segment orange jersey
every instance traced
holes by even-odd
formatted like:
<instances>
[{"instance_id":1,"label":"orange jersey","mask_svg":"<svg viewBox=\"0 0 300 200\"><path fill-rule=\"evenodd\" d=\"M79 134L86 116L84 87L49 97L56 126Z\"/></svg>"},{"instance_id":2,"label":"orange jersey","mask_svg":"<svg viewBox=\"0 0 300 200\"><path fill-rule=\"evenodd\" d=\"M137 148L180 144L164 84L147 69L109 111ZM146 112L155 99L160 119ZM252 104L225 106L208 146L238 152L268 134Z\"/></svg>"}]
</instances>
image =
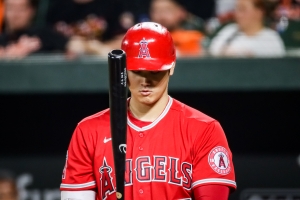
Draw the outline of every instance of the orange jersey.
<instances>
[{"instance_id":1,"label":"orange jersey","mask_svg":"<svg viewBox=\"0 0 300 200\"><path fill-rule=\"evenodd\" d=\"M177 30L172 32L171 33L172 37L174 42L174 44L180 56L196 56L200 55L202 50L201 46L201 42L204 37L204 36L201 32L194 30Z\"/></svg>"},{"instance_id":2,"label":"orange jersey","mask_svg":"<svg viewBox=\"0 0 300 200\"><path fill-rule=\"evenodd\" d=\"M232 155L228 145L226 137L219 123L210 117L170 97L167 106L159 117L151 123L145 124L146 126L140 127L128 118L127 139L127 147L119 150L126 152L125 193L125 199L135 200L140 199L146 200L187 199L192 199L192 193L194 188L203 185L215 184L224 185L234 189L236 188L234 169L232 161ZM79 123L74 132L68 150L65 167L63 171L62 182L60 189L67 191L94 190L97 192L97 200L115 200L115 185L116 187L110 128L110 120L109 109L108 109L86 118Z\"/></svg>"}]
</instances>

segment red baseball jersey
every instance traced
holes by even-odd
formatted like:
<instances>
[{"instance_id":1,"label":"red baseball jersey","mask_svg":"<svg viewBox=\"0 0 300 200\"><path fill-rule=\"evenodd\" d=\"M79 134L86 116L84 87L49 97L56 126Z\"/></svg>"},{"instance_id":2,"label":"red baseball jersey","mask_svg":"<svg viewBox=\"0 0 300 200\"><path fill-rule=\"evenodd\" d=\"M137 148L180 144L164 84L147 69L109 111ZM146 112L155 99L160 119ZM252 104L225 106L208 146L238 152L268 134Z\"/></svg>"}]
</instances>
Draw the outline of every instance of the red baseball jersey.
<instances>
[{"instance_id":1,"label":"red baseball jersey","mask_svg":"<svg viewBox=\"0 0 300 200\"><path fill-rule=\"evenodd\" d=\"M119 150L126 151L125 194L125 199L135 200L139 199L148 200L192 199L192 190L200 185L218 184L227 186L233 189L236 189L235 175L232 160L232 155L228 145L226 137L218 121L170 97L167 105L159 117L154 121L142 127L128 117L127 140L127 147ZM108 109L86 118L79 123L74 132L68 150L65 167L63 171L61 190L69 191L92 190L97 191L97 200L116 200L115 185L116 187L110 128L110 118Z\"/></svg>"}]
</instances>

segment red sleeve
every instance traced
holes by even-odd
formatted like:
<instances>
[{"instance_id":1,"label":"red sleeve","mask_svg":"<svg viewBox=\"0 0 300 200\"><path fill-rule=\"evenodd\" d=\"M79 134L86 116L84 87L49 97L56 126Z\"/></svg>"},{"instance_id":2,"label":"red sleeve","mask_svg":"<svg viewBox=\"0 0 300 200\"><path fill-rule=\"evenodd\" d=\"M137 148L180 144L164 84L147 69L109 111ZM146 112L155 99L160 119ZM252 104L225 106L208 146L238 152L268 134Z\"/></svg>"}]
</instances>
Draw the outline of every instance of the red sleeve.
<instances>
[{"instance_id":1,"label":"red sleeve","mask_svg":"<svg viewBox=\"0 0 300 200\"><path fill-rule=\"evenodd\" d=\"M221 126L217 121L214 121L209 123L205 126L200 127L200 129L196 139L194 143L193 152L193 169L192 188L194 189L197 187L205 185L224 185L234 189L236 188L234 169L232 161L232 154L229 148L225 134Z\"/></svg>"},{"instance_id":2,"label":"red sleeve","mask_svg":"<svg viewBox=\"0 0 300 200\"><path fill-rule=\"evenodd\" d=\"M89 137L83 132L78 125L74 132L71 140L69 146L66 159L66 163L63 172L62 178L62 182L60 188L61 190L65 190L69 191L71 190L75 191L96 189L96 184L93 172L92 158L93 156L91 150L88 149L88 146L92 146Z\"/></svg>"},{"instance_id":3,"label":"red sleeve","mask_svg":"<svg viewBox=\"0 0 300 200\"><path fill-rule=\"evenodd\" d=\"M204 186L200 186L194 189L194 192L193 190L195 200L228 200L230 190L229 187L221 185L202 185Z\"/></svg>"}]
</instances>

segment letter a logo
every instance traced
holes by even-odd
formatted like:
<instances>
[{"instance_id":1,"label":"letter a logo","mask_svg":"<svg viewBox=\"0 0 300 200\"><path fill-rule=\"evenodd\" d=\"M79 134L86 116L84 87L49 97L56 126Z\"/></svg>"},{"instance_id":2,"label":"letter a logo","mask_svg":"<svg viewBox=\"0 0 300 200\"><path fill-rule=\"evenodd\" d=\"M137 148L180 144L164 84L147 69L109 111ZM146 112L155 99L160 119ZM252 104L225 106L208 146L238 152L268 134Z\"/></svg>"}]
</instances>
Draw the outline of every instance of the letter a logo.
<instances>
[{"instance_id":1,"label":"letter a logo","mask_svg":"<svg viewBox=\"0 0 300 200\"><path fill-rule=\"evenodd\" d=\"M219 164L220 169L222 167L226 168L226 166L223 158L224 156L225 155L221 154L218 156L220 157Z\"/></svg>"},{"instance_id":2,"label":"letter a logo","mask_svg":"<svg viewBox=\"0 0 300 200\"><path fill-rule=\"evenodd\" d=\"M141 58L145 57L149 58L150 56L149 50L148 47L148 43L145 39L144 37L143 40L142 40L138 43L140 43L140 49L138 57Z\"/></svg>"},{"instance_id":3,"label":"letter a logo","mask_svg":"<svg viewBox=\"0 0 300 200\"><path fill-rule=\"evenodd\" d=\"M101 195L103 200L106 199L107 199L108 195L110 195L115 192L115 189L113 185L112 176L111 178L112 169L107 163L106 159L104 156L103 164L99 169L100 174L101 172L100 184L101 182Z\"/></svg>"}]
</instances>

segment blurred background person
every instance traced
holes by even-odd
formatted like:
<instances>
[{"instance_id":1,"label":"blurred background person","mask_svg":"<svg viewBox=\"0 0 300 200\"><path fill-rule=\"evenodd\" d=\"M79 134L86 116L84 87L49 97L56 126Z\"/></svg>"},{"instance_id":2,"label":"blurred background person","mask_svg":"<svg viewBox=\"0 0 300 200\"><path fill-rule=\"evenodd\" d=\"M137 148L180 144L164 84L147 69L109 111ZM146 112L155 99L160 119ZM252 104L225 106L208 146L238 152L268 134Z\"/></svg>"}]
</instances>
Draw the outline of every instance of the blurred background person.
<instances>
[{"instance_id":1,"label":"blurred background person","mask_svg":"<svg viewBox=\"0 0 300 200\"><path fill-rule=\"evenodd\" d=\"M287 50L293 50L298 49L298 54L299 56L300 42L300 1L298 0L281 0L279 5L276 10L276 20L277 22L275 26L274 26L282 38L284 42L285 46Z\"/></svg>"},{"instance_id":2,"label":"blurred background person","mask_svg":"<svg viewBox=\"0 0 300 200\"><path fill-rule=\"evenodd\" d=\"M37 11L38 5L38 0L4 0L4 5L5 9L4 14L4 21L3 32L0 36L0 58L23 58L33 53L56 52L65 52L66 46L68 39L62 35L48 28L44 27L42 28L34 26L33 21Z\"/></svg>"},{"instance_id":3,"label":"blurred background person","mask_svg":"<svg viewBox=\"0 0 300 200\"><path fill-rule=\"evenodd\" d=\"M174 41L178 56L197 56L201 55L202 50L201 43L204 37L204 23L202 19L192 14L185 8L184 3L180 0L152 0L150 7L150 20L156 22L166 27L170 32Z\"/></svg>"},{"instance_id":4,"label":"blurred background person","mask_svg":"<svg viewBox=\"0 0 300 200\"><path fill-rule=\"evenodd\" d=\"M11 173L11 172L4 170L0 170L0 200L18 200L18 191L16 183L12 174Z\"/></svg>"},{"instance_id":5,"label":"blurred background person","mask_svg":"<svg viewBox=\"0 0 300 200\"><path fill-rule=\"evenodd\" d=\"M192 0L186 1L180 0L181 2L180 4L187 10L194 15L206 21L207 20L214 16L215 8L215 0L207 1ZM129 11L134 15L134 18L136 23L145 22L151 21L150 16L149 9L153 0L133 0L131 1L127 1L123 4L124 10Z\"/></svg>"},{"instance_id":6,"label":"blurred background person","mask_svg":"<svg viewBox=\"0 0 300 200\"><path fill-rule=\"evenodd\" d=\"M52 7L49 10L47 17L47 23L63 34L67 37L71 38L68 48L70 51L80 55L89 54L94 54L106 56L109 51L113 49L120 48L121 41L124 33L127 31L127 27L133 26L134 22L133 16L130 16L130 13L125 13L123 7L124 2L119 0L104 1L100 0L66 0L64 1L56 1ZM68 9L61 9L66 8Z\"/></svg>"},{"instance_id":7,"label":"blurred background person","mask_svg":"<svg viewBox=\"0 0 300 200\"><path fill-rule=\"evenodd\" d=\"M235 17L236 23L230 24L224 27L212 40L209 49L209 53L214 56L222 56L245 57L280 57L285 55L285 49L282 41L277 32L265 26L265 21L270 17L271 17L275 8L276 2L265 0L236 0Z\"/></svg>"},{"instance_id":8,"label":"blurred background person","mask_svg":"<svg viewBox=\"0 0 300 200\"><path fill-rule=\"evenodd\" d=\"M219 28L222 28L222 26L234 21L234 11L236 0L215 0L216 5L215 6L215 16L207 20L206 27L206 31L208 34L212 34L216 32Z\"/></svg>"},{"instance_id":9,"label":"blurred background person","mask_svg":"<svg viewBox=\"0 0 300 200\"><path fill-rule=\"evenodd\" d=\"M278 18L279 17L285 16L289 19L296 20L300 20L300 1L298 0L280 0L280 3L276 10L276 14Z\"/></svg>"},{"instance_id":10,"label":"blurred background person","mask_svg":"<svg viewBox=\"0 0 300 200\"><path fill-rule=\"evenodd\" d=\"M216 6L215 10L216 16L217 16L221 23L225 23L233 20L234 12L234 11L236 0L215 0L216 2Z\"/></svg>"},{"instance_id":11,"label":"blurred background person","mask_svg":"<svg viewBox=\"0 0 300 200\"><path fill-rule=\"evenodd\" d=\"M2 31L3 26L4 12L4 5L3 0L0 0L0 34Z\"/></svg>"}]
</instances>

